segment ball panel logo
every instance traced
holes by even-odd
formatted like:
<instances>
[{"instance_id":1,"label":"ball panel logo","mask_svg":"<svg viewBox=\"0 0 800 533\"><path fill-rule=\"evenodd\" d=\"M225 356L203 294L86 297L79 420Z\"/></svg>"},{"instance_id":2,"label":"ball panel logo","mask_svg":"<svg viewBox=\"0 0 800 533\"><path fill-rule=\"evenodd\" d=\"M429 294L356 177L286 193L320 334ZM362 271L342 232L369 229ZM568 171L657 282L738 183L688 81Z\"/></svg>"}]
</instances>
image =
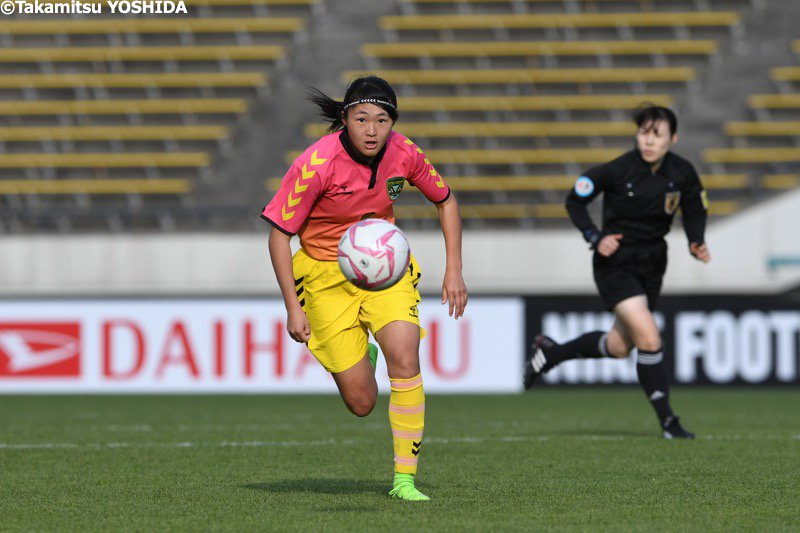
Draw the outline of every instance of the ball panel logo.
<instances>
[{"instance_id":1,"label":"ball panel logo","mask_svg":"<svg viewBox=\"0 0 800 533\"><path fill-rule=\"evenodd\" d=\"M80 324L76 322L42 323L0 323L0 378L13 377L80 377Z\"/></svg>"}]
</instances>

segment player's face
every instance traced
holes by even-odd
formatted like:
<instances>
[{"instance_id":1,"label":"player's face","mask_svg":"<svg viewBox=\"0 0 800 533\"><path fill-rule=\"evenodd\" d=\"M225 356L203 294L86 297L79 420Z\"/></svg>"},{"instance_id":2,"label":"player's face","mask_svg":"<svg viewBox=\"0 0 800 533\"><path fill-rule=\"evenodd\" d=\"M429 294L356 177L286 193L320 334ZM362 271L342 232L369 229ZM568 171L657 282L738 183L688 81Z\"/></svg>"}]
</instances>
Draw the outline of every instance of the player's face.
<instances>
[{"instance_id":1,"label":"player's face","mask_svg":"<svg viewBox=\"0 0 800 533\"><path fill-rule=\"evenodd\" d=\"M376 105L368 103L359 104L348 110L347 114L343 122L348 131L350 140L363 156L370 158L375 157L384 146L393 126L393 121L387 112L382 108Z\"/></svg>"},{"instance_id":2,"label":"player's face","mask_svg":"<svg viewBox=\"0 0 800 533\"><path fill-rule=\"evenodd\" d=\"M671 135L668 121L659 120L654 122L647 122L642 125L637 132L636 136L637 146L643 158L647 163L654 164L662 160L674 143L677 143L677 135Z\"/></svg>"}]
</instances>

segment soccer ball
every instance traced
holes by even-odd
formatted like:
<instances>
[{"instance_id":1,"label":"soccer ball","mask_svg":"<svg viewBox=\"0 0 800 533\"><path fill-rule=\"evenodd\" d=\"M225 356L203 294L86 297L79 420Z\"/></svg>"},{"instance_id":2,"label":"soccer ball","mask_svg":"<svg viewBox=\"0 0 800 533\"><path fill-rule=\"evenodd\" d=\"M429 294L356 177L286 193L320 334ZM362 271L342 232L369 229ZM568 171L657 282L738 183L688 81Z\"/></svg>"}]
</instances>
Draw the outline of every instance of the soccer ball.
<instances>
[{"instance_id":1,"label":"soccer ball","mask_svg":"<svg viewBox=\"0 0 800 533\"><path fill-rule=\"evenodd\" d=\"M341 271L348 280L360 288L373 291L383 290L396 284L408 269L410 258L410 250L408 242L402 231L390 222L382 219L365 219L350 226L341 238L338 247L338 261Z\"/></svg>"}]
</instances>

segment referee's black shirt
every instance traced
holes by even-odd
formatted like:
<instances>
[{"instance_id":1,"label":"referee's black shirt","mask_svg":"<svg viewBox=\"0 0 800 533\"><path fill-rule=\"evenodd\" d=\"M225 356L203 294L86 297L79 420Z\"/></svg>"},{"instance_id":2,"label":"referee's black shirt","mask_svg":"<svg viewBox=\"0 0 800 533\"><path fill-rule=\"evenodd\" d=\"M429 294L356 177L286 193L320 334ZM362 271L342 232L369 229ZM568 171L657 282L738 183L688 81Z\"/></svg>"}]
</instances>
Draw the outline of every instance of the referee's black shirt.
<instances>
[{"instance_id":1,"label":"referee's black shirt","mask_svg":"<svg viewBox=\"0 0 800 533\"><path fill-rule=\"evenodd\" d=\"M566 208L572 222L582 233L585 239L594 246L604 234L623 234L621 245L648 244L660 241L669 232L675 213L680 206L682 212L684 228L689 242L703 244L707 215L707 199L698 175L691 163L672 152L667 153L657 171L653 174L649 163L643 160L637 148L608 163L591 168L579 177L566 199ZM600 193L604 193L602 231L598 230L587 211L587 205Z\"/></svg>"}]
</instances>

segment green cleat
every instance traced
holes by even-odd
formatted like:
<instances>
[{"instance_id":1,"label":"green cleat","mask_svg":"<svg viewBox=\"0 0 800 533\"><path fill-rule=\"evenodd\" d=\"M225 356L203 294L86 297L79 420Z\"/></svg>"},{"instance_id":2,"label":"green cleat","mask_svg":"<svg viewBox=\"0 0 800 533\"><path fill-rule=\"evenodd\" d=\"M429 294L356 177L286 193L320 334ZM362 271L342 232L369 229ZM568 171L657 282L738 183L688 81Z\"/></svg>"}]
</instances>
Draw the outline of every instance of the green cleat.
<instances>
[{"instance_id":1,"label":"green cleat","mask_svg":"<svg viewBox=\"0 0 800 533\"><path fill-rule=\"evenodd\" d=\"M370 362L373 368L376 369L377 365L378 352L378 348L375 344L369 343L368 344L367 350Z\"/></svg>"},{"instance_id":2,"label":"green cleat","mask_svg":"<svg viewBox=\"0 0 800 533\"><path fill-rule=\"evenodd\" d=\"M390 498L411 501L428 501L431 499L419 491L414 484L414 476L410 474L405 474L395 473L393 488L389 493Z\"/></svg>"}]
</instances>

